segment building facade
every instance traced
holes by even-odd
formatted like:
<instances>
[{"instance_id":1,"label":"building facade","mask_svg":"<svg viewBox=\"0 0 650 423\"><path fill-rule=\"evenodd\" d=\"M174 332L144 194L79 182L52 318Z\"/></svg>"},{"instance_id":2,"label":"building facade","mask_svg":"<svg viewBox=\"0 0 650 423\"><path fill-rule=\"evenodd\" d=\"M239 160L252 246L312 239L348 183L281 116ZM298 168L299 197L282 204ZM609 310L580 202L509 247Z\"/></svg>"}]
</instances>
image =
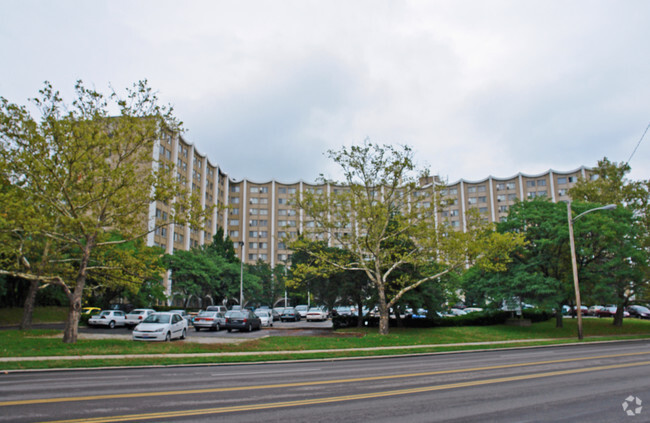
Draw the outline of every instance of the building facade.
<instances>
[{"instance_id":1,"label":"building facade","mask_svg":"<svg viewBox=\"0 0 650 423\"><path fill-rule=\"evenodd\" d=\"M309 190L317 194L327 194L342 187L312 184L301 181L290 183L274 181L259 182L246 180L233 180L215 164L179 135L168 135L158 143L153 153L154 166L174 166L179 179L189 189L200 196L203 207L216 206L211 217L200 230L172 224L155 230L147 237L147 245L162 247L169 255L178 250L186 250L210 242L220 226L233 241L238 255L247 263L254 263L261 259L272 266L288 263L291 252L284 243L286 239L303 232L312 222L306 221L302 213L291 205L291 200ZM437 213L439 218L458 230L467 230L466 211L476 208L485 221L498 222L507 216L509 207L518 201L545 196L556 202L569 200L568 191L580 178L591 178L591 170L585 166L569 171L550 171L535 175L521 173L505 178L491 176L479 181L467 181L463 179L446 185L441 191L444 205ZM156 228L156 222L168 220L169 206L158 201L149 207L149 229ZM433 192L432 185L441 183L435 178L421 181L422 193ZM167 275L165 282L167 293L171 294L171 276Z\"/></svg>"}]
</instances>

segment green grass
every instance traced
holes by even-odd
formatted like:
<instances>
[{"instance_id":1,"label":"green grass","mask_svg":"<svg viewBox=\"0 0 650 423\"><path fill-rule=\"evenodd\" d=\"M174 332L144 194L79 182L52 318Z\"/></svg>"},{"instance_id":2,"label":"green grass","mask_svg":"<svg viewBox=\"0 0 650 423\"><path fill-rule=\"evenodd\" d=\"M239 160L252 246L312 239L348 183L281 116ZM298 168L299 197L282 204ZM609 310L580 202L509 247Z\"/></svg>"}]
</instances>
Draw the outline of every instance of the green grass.
<instances>
[{"instance_id":1,"label":"green grass","mask_svg":"<svg viewBox=\"0 0 650 423\"><path fill-rule=\"evenodd\" d=\"M68 311L68 307L57 307L52 306L48 307L36 307L33 316L33 323L41 323L64 322L66 319ZM4 326L15 325L19 325L22 319L23 313L23 307L15 307L13 308L0 308L0 325Z\"/></svg>"},{"instance_id":2,"label":"green grass","mask_svg":"<svg viewBox=\"0 0 650 423\"><path fill-rule=\"evenodd\" d=\"M554 320L534 324L529 327L521 327L500 325L483 327L449 327L426 329L406 329L394 328L389 335L380 336L376 329L350 328L334 332L331 336L287 337L269 337L236 344L202 344L190 342L144 343L127 340L80 340L75 344L62 344L61 331L49 330L35 330L29 331L7 330L0 331L0 357L103 355L116 355L116 359L92 360L63 360L36 362L12 362L0 363L1 370L71 367L124 366L167 364L196 364L246 362L315 358L330 358L449 351L506 347L513 344L498 344L499 341L526 340L537 340L514 344L520 346L557 344L576 342L576 320L564 319L564 328L556 329ZM650 338L650 321L627 319L621 328L614 327L610 320L584 319L585 342L604 340ZM242 357L222 356L180 358L119 358L120 354L151 354L254 352L260 351L288 351L292 352L270 355L254 354ZM376 351L334 351L310 354L309 350L359 348L373 348L380 348ZM458 346L446 345L469 342L497 342L497 344L485 346L469 345ZM382 350L381 347L390 347L405 346L397 350ZM409 348L415 345L434 345L426 348Z\"/></svg>"}]
</instances>

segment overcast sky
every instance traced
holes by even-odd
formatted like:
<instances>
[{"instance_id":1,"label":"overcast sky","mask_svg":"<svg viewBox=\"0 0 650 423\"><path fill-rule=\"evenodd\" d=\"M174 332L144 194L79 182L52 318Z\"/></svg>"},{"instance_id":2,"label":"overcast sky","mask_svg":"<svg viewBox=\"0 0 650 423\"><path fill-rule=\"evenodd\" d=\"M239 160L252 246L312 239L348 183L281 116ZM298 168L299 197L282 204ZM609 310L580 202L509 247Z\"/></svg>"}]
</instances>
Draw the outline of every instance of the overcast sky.
<instances>
[{"instance_id":1,"label":"overcast sky","mask_svg":"<svg viewBox=\"0 0 650 423\"><path fill-rule=\"evenodd\" d=\"M186 139L233 178L257 181L312 182L320 173L336 178L338 174L324 151L362 143L365 138L380 144L408 144L414 148L419 163L450 182L546 172L550 168L561 172L594 165L605 156L616 162L627 161L650 122L650 0L523 1L378 1L329 0L265 1L110 1L0 0L0 96L24 105L48 79L69 100L77 78L100 91L108 91L109 84L120 90L145 77L184 123ZM630 161L633 179L650 179L650 132Z\"/></svg>"}]
</instances>

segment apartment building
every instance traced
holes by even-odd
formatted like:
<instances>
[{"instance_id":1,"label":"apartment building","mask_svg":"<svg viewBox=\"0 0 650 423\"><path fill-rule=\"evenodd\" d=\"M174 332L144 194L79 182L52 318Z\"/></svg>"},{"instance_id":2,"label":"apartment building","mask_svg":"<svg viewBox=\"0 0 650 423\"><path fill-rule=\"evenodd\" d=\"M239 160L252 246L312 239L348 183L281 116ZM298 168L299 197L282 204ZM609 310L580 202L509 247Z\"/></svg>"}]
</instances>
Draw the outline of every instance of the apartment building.
<instances>
[{"instance_id":1,"label":"apartment building","mask_svg":"<svg viewBox=\"0 0 650 423\"><path fill-rule=\"evenodd\" d=\"M212 215L203 228L197 229L176 225L167 226L150 233L146 245L163 247L169 255L178 250L186 250L209 242L221 226L234 242L237 253L245 262L252 263L262 260L273 266L288 262L291 252L285 244L285 239L308 229L314 222L306 221L303 215L290 204L292 199L307 191L324 195L345 187L311 184L301 181L290 183L267 181L233 180L215 164L179 135L168 135L158 143L153 153L154 166L174 166L179 179L194 193L199 193L203 207L216 205ZM591 178L590 169L583 166L572 171L560 171L550 170L542 174L534 175L521 173L505 178L491 176L479 181L467 181L463 179L446 185L441 191L444 206L438 213L438 218L446 221L457 230L466 230L466 212L470 209L478 209L479 214L488 222L497 222L507 216L508 208L516 201L542 196L548 197L554 202L569 200L568 191L580 178ZM158 201L149 207L149 228L154 229L157 221L168 219L169 206ZM433 185L442 183L433 176L421 182L421 194L433 195ZM168 274L165 280L166 291L171 294L171 278Z\"/></svg>"}]
</instances>

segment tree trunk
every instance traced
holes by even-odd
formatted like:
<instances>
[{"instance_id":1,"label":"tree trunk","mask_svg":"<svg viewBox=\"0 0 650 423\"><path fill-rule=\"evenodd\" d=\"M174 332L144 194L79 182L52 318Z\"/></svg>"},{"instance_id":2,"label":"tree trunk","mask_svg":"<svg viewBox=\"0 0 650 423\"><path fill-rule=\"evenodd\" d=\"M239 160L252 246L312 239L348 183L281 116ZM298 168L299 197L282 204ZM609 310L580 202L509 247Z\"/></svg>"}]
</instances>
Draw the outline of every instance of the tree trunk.
<instances>
[{"instance_id":1,"label":"tree trunk","mask_svg":"<svg viewBox=\"0 0 650 423\"><path fill-rule=\"evenodd\" d=\"M623 323L624 313L624 307L619 305L613 319L613 325L617 327L622 327Z\"/></svg>"},{"instance_id":2,"label":"tree trunk","mask_svg":"<svg viewBox=\"0 0 650 423\"><path fill-rule=\"evenodd\" d=\"M563 304L559 304L557 305L556 318L556 328L563 328L563 324L562 307Z\"/></svg>"},{"instance_id":3,"label":"tree trunk","mask_svg":"<svg viewBox=\"0 0 650 423\"><path fill-rule=\"evenodd\" d=\"M31 280L30 283L29 289L24 305L24 310L22 318L20 325L20 330L27 330L31 329L34 308L36 295L38 291L39 284L40 284L38 280Z\"/></svg>"},{"instance_id":4,"label":"tree trunk","mask_svg":"<svg viewBox=\"0 0 650 423\"><path fill-rule=\"evenodd\" d=\"M81 310L81 304L84 286L85 286L86 274L91 251L94 245L94 237L91 237L87 242L84 248L82 257L77 275L75 287L71 295L69 295L70 305L69 311L64 330L63 343L76 343L78 335L78 326Z\"/></svg>"},{"instance_id":5,"label":"tree trunk","mask_svg":"<svg viewBox=\"0 0 650 423\"><path fill-rule=\"evenodd\" d=\"M385 335L389 334L389 309L386 302L385 293L383 286L378 286L378 297L380 317L379 324L379 335Z\"/></svg>"},{"instance_id":6,"label":"tree trunk","mask_svg":"<svg viewBox=\"0 0 650 423\"><path fill-rule=\"evenodd\" d=\"M360 301L358 301L357 304L357 311L358 309L357 316L357 327L360 328L363 326L363 303Z\"/></svg>"}]
</instances>

